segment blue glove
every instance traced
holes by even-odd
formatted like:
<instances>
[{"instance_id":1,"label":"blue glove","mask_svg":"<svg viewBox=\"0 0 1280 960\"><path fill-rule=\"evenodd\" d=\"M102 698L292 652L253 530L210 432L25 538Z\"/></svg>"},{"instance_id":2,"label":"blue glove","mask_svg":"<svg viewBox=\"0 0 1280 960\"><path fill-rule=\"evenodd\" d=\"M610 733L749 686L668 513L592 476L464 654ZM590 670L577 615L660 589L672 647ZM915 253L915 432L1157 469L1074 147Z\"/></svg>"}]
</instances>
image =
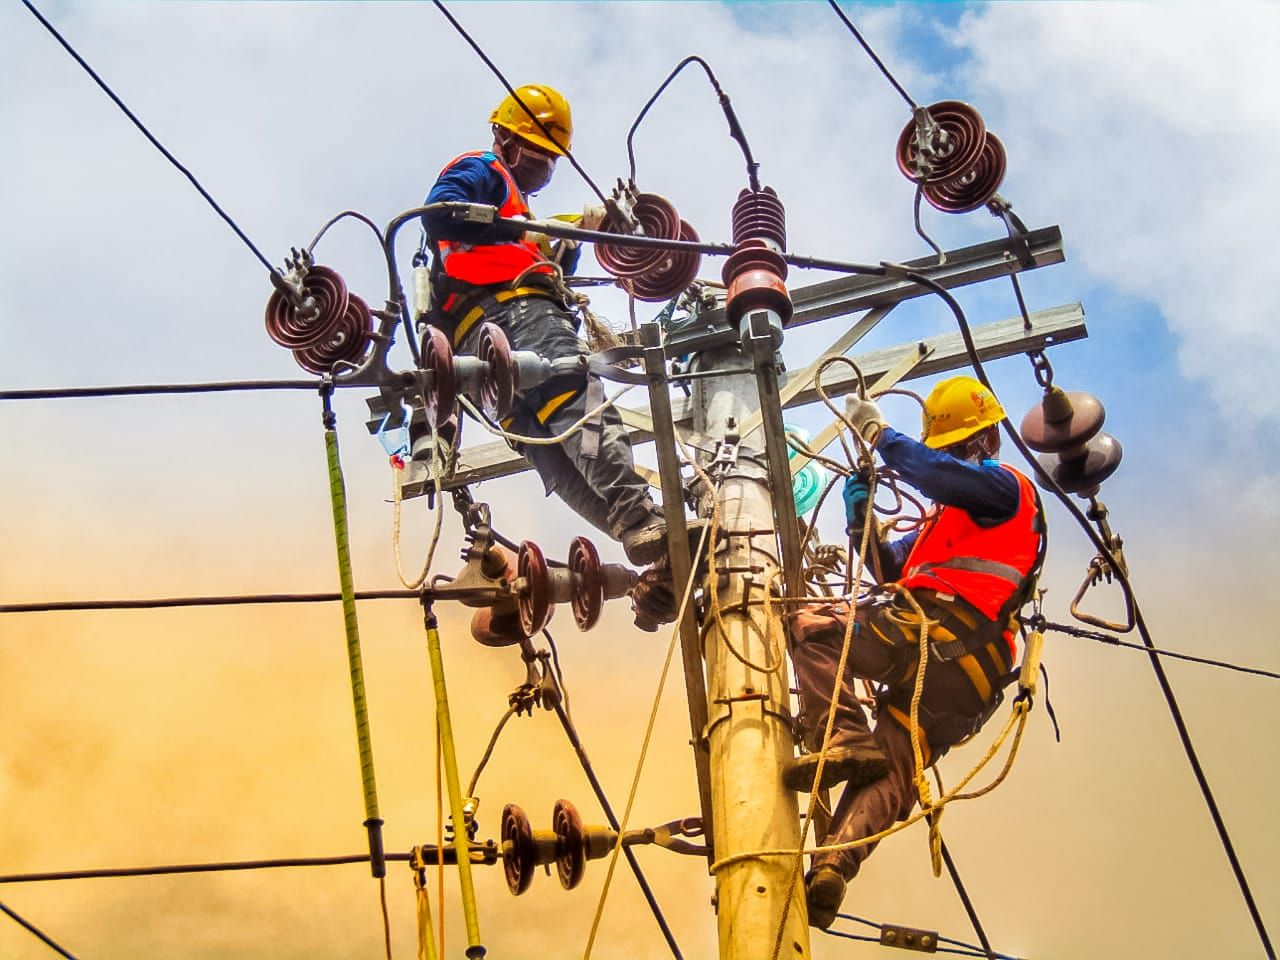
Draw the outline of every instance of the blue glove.
<instances>
[{"instance_id":1,"label":"blue glove","mask_svg":"<svg viewBox=\"0 0 1280 960\"><path fill-rule=\"evenodd\" d=\"M843 498L845 503L846 517L850 531L860 531L865 524L870 490L867 475L862 471L848 475L845 481L843 489Z\"/></svg>"}]
</instances>

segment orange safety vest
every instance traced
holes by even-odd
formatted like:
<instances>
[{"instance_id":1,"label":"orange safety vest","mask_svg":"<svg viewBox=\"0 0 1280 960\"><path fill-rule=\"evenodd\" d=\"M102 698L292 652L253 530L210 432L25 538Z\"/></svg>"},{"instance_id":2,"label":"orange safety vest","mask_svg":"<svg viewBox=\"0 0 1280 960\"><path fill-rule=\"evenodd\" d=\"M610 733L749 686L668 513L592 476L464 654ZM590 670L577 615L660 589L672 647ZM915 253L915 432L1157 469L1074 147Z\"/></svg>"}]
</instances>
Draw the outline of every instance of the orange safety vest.
<instances>
[{"instance_id":1,"label":"orange safety vest","mask_svg":"<svg viewBox=\"0 0 1280 960\"><path fill-rule=\"evenodd\" d=\"M449 277L466 283L483 286L510 282L545 259L536 243L523 239L492 244L472 245L452 240L440 240L437 244L440 269ZM529 216L529 209L514 179L503 163L491 151L473 151L457 157L442 170L442 174L459 162L470 157L485 158L490 167L502 177L507 187L506 197L497 213L504 218ZM552 272L548 266L533 272L544 273Z\"/></svg>"},{"instance_id":2,"label":"orange safety vest","mask_svg":"<svg viewBox=\"0 0 1280 960\"><path fill-rule=\"evenodd\" d=\"M1018 507L1013 518L993 526L981 526L965 511L957 507L945 506L931 518L914 544L906 560L900 584L912 590L923 588L961 597L994 623L1002 620L1013 611L1005 609L1015 596L1024 594L1043 557L1045 528L1040 501L1030 481L1013 467L1001 465L1017 478L1019 489ZM1012 638L1005 631L1013 653Z\"/></svg>"}]
</instances>

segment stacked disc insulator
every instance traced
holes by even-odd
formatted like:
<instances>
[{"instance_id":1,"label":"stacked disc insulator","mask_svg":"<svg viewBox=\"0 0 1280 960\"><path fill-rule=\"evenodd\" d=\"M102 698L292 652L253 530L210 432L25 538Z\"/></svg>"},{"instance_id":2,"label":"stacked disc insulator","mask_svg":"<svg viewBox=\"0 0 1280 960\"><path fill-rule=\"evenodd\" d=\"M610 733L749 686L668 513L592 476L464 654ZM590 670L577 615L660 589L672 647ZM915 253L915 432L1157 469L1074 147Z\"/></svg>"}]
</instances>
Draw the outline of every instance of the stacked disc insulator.
<instances>
[{"instance_id":1,"label":"stacked disc insulator","mask_svg":"<svg viewBox=\"0 0 1280 960\"><path fill-rule=\"evenodd\" d=\"M1027 445L1046 456L1040 458L1041 464L1063 490L1087 498L1096 494L1101 484L1117 470L1122 460L1123 448L1117 439L1101 430L1105 417L1103 405L1094 395L1082 392L1066 392L1055 386L1048 388L1041 403L1033 407L1022 420L1020 433Z\"/></svg>"},{"instance_id":2,"label":"stacked disc insulator","mask_svg":"<svg viewBox=\"0 0 1280 960\"><path fill-rule=\"evenodd\" d=\"M926 200L937 209L950 213L968 212L984 205L994 196L1002 181L1007 167L1006 153L1000 140L987 130L980 114L971 105L958 101L942 101L923 109L927 116L912 120L904 128L899 138L896 154L899 168L907 178L919 184ZM922 128L928 139L921 143Z\"/></svg>"},{"instance_id":3,"label":"stacked disc insulator","mask_svg":"<svg viewBox=\"0 0 1280 960\"><path fill-rule=\"evenodd\" d=\"M615 277L624 281L636 298L648 302L658 302L668 300L680 293L694 280L700 267L701 255L695 252L649 249L599 241L595 246L596 257L602 268ZM669 200L657 194L640 193L631 212L647 237L696 243L700 238L692 226L681 218ZM607 232L620 233L620 227L610 220L601 227Z\"/></svg>"},{"instance_id":4,"label":"stacked disc insulator","mask_svg":"<svg viewBox=\"0 0 1280 960\"><path fill-rule=\"evenodd\" d=\"M737 249L727 259L722 271L722 278L728 289L726 305L728 319L735 324L751 309L762 308L774 311L784 325L791 317L794 310L785 282L789 270L782 254L786 241L784 207L771 186L760 191L742 190L733 208L732 217L733 240Z\"/></svg>"},{"instance_id":5,"label":"stacked disc insulator","mask_svg":"<svg viewBox=\"0 0 1280 960\"><path fill-rule=\"evenodd\" d=\"M574 804L561 798L555 804L552 817L553 827L551 831L534 830L525 811L517 804L507 804L503 810L501 822L501 852L508 888L515 895L521 895L528 890L537 867L556 864L556 873L562 887L567 890L576 888L584 877L587 862L608 856L618 836L608 827L586 826Z\"/></svg>"},{"instance_id":6,"label":"stacked disc insulator","mask_svg":"<svg viewBox=\"0 0 1280 960\"><path fill-rule=\"evenodd\" d=\"M372 315L367 305L356 295L349 293L340 275L324 266L309 266L301 279L299 291L291 296L277 288L268 301L265 318L268 335L277 343L292 351L298 364L310 373L327 374L339 362L356 363L364 357L371 341Z\"/></svg>"}]
</instances>

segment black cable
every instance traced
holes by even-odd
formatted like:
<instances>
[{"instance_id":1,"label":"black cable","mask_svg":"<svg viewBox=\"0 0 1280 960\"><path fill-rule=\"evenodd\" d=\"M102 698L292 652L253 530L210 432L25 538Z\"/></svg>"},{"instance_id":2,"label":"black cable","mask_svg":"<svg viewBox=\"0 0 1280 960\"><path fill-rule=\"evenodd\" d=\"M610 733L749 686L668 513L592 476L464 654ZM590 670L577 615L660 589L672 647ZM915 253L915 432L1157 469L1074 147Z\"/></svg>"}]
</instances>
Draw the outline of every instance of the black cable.
<instances>
[{"instance_id":1,"label":"black cable","mask_svg":"<svg viewBox=\"0 0 1280 960\"><path fill-rule=\"evenodd\" d=\"M21 0L24 5L133 123L138 129L189 181L214 210L232 229L270 273L274 274L278 272L257 247L200 183L187 167L180 163L168 149L164 147L121 99L29 0Z\"/></svg>"},{"instance_id":2,"label":"black cable","mask_svg":"<svg viewBox=\"0 0 1280 960\"><path fill-rule=\"evenodd\" d=\"M511 96L551 142L556 144L564 151L564 155L603 204L607 201L605 195L574 157L566 145L560 143L535 114L524 102L496 65L440 0L433 0L436 7L494 74Z\"/></svg>"},{"instance_id":3,"label":"black cable","mask_svg":"<svg viewBox=\"0 0 1280 960\"><path fill-rule=\"evenodd\" d=\"M1127 574L1102 537L1094 529L1084 514L1025 444L1007 417L1002 423L1008 436L1032 468L1042 486L1052 491L1084 531L1123 587L1132 604L1134 621L1172 718L1184 751L1216 829L1221 843L1267 956L1274 960L1275 954L1269 935L1200 761L1170 682L1167 677ZM957 300L940 284L914 271L906 270L903 275L937 294L955 315L971 364L980 382L994 392L973 340L967 319Z\"/></svg>"},{"instance_id":4,"label":"black cable","mask_svg":"<svg viewBox=\"0 0 1280 960\"><path fill-rule=\"evenodd\" d=\"M824 934L836 937L855 941L879 944L882 942L880 938L829 929L821 929ZM966 950L953 947L938 946L934 952L962 956L983 958L985 954L979 949L972 949ZM1015 960L1017 959L1001 954L994 954L995 960Z\"/></svg>"},{"instance_id":5,"label":"black cable","mask_svg":"<svg viewBox=\"0 0 1280 960\"><path fill-rule=\"evenodd\" d=\"M886 78L914 111L919 107L903 87L893 76L880 58L839 6L835 0L828 0L831 7Z\"/></svg>"},{"instance_id":6,"label":"black cable","mask_svg":"<svg viewBox=\"0 0 1280 960\"><path fill-rule=\"evenodd\" d=\"M565 708L566 693L559 677L552 676L561 695L553 708L611 828L621 833L621 825L596 774L577 730ZM683 955L642 869L630 847L622 846L622 853L625 858L674 958L683 960ZM544 633L551 642L550 634L544 629Z\"/></svg>"},{"instance_id":7,"label":"black cable","mask_svg":"<svg viewBox=\"0 0 1280 960\"><path fill-rule=\"evenodd\" d=\"M0 875L0 884L95 879L113 879L133 877L240 871L302 867L314 867L367 863L371 860L368 853L327 857L286 858L182 864L123 868L105 868L70 871L51 871ZM385 853L386 861L409 862L409 853Z\"/></svg>"},{"instance_id":8,"label":"black cable","mask_svg":"<svg viewBox=\"0 0 1280 960\"><path fill-rule=\"evenodd\" d=\"M982 951L987 960L996 960L996 956L973 904L961 879L956 866L946 842L940 838L940 852L957 893L961 900L966 912L982 946ZM933 823L934 817L930 816L930 822Z\"/></svg>"},{"instance_id":9,"label":"black cable","mask_svg":"<svg viewBox=\"0 0 1280 960\"><path fill-rule=\"evenodd\" d=\"M50 937L0 901L0 910L60 955L68 960L77 960L73 955L54 941Z\"/></svg>"},{"instance_id":10,"label":"black cable","mask_svg":"<svg viewBox=\"0 0 1280 960\"><path fill-rule=\"evenodd\" d=\"M981 948L962 940L938 934L936 938L939 944L950 944L971 951L975 951L977 956L981 956ZM850 920L875 929L881 929L882 925L866 918L843 912L837 912L836 917L842 919ZM997 960L1016 960L1018 959L1004 954L996 953Z\"/></svg>"},{"instance_id":11,"label":"black cable","mask_svg":"<svg viewBox=\"0 0 1280 960\"><path fill-rule=\"evenodd\" d=\"M727 121L731 138L738 142L744 156L751 191L759 193L761 189L758 174L759 165L754 159L744 132L733 109L728 96L723 90L708 63L700 56L688 56L679 62L643 107L628 132L626 140L630 171L629 180L634 185L636 178L636 164L633 139L638 127L651 107L685 66L696 62L703 68L717 96Z\"/></svg>"},{"instance_id":12,"label":"black cable","mask_svg":"<svg viewBox=\"0 0 1280 960\"><path fill-rule=\"evenodd\" d=\"M1259 668L1245 666L1229 662L1172 651L1161 648L1148 648L1142 644L1125 641L1110 634L1084 629L1067 624L1045 622L1040 625L1042 629L1063 633L1071 636L1094 640L1101 643L1130 649L1153 652L1157 655L1273 679L1280 679L1280 673Z\"/></svg>"},{"instance_id":13,"label":"black cable","mask_svg":"<svg viewBox=\"0 0 1280 960\"><path fill-rule=\"evenodd\" d=\"M0 400L27 400L74 399L139 396L259 391L296 390L316 391L323 381L319 379L300 380L296 379L268 379L175 384L149 384L0 390ZM335 381L334 386L340 387L348 385Z\"/></svg>"},{"instance_id":14,"label":"black cable","mask_svg":"<svg viewBox=\"0 0 1280 960\"><path fill-rule=\"evenodd\" d=\"M320 593L237 595L164 598L36 602L0 604L0 614L151 609L195 607L334 602L342 600L339 592ZM405 599L419 599L419 591L400 589L384 590L356 591L355 596L357 600Z\"/></svg>"}]
</instances>

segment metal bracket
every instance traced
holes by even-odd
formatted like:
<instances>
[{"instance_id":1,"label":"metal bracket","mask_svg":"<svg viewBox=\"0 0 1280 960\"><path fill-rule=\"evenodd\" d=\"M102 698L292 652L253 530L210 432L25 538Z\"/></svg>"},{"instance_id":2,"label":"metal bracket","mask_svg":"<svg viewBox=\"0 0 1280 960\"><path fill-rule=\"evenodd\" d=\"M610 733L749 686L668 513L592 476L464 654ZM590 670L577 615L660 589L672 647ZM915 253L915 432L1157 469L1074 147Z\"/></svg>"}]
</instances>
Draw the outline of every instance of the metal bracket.
<instances>
[{"instance_id":1,"label":"metal bracket","mask_svg":"<svg viewBox=\"0 0 1280 960\"><path fill-rule=\"evenodd\" d=\"M916 952L936 953L938 945L938 936L936 931L924 930L889 924L883 924L881 928L880 945L895 947Z\"/></svg>"}]
</instances>

